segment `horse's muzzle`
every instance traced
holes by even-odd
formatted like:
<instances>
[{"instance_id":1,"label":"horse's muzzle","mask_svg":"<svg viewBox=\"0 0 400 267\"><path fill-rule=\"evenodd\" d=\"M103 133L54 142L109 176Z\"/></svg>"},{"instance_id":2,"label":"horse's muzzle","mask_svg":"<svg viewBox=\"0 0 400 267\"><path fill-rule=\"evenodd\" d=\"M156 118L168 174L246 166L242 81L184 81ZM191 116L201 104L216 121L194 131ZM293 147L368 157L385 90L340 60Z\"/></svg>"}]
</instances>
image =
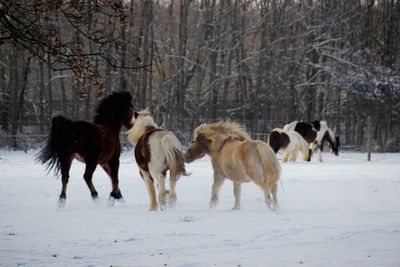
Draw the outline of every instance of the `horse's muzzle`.
<instances>
[{"instance_id":1,"label":"horse's muzzle","mask_svg":"<svg viewBox=\"0 0 400 267\"><path fill-rule=\"evenodd\" d=\"M184 161L185 163L189 163L193 161L192 159L191 161L191 158L188 152L184 153Z\"/></svg>"}]
</instances>

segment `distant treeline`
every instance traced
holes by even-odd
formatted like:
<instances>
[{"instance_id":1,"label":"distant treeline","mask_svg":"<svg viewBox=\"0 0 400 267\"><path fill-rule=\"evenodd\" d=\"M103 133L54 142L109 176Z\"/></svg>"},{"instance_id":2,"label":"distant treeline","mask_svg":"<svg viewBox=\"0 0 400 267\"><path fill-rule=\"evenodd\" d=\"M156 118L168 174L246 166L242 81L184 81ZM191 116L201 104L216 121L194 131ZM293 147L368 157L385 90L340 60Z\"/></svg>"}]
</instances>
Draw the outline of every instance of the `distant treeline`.
<instances>
[{"instance_id":1,"label":"distant treeline","mask_svg":"<svg viewBox=\"0 0 400 267\"><path fill-rule=\"evenodd\" d=\"M248 1L239 0L159 1L108 0L34 1L0 0L0 145L18 148L35 145L47 134L50 120L55 114L62 114L74 119L91 119L99 99L116 89L130 91L134 96L134 106L137 110L150 106L158 117L158 121L177 133L185 142L189 140L192 130L201 122L227 118L244 123L255 138L261 138L272 129L294 120L326 119L330 127L340 136L343 145L361 150L366 143L367 131L367 116L371 117L371 129L374 147L383 151L400 150L400 0L270 0Z\"/></svg>"}]
</instances>

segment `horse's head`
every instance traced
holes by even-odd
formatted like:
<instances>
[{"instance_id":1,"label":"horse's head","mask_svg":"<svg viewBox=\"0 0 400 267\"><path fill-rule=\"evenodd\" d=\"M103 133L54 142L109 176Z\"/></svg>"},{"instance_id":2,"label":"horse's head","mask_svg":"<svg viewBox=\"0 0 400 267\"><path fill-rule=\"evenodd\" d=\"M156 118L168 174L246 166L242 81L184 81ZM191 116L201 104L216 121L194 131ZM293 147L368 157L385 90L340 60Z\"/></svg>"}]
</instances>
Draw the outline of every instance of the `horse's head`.
<instances>
[{"instance_id":1,"label":"horse's head","mask_svg":"<svg viewBox=\"0 0 400 267\"><path fill-rule=\"evenodd\" d=\"M187 150L184 156L185 156L185 163L189 163L197 159L199 159L209 152L209 147L212 142L213 141L200 134L196 136L195 136L190 146Z\"/></svg>"},{"instance_id":2,"label":"horse's head","mask_svg":"<svg viewBox=\"0 0 400 267\"><path fill-rule=\"evenodd\" d=\"M139 121L149 120L150 121L154 121L153 117L153 112L148 108L145 109L141 111L135 112L134 112L132 117L131 115L131 121L132 125L136 124Z\"/></svg>"},{"instance_id":3,"label":"horse's head","mask_svg":"<svg viewBox=\"0 0 400 267\"><path fill-rule=\"evenodd\" d=\"M119 105L120 103L121 116L121 120L122 124L126 129L130 129L133 125L131 122L131 121L133 114L132 96L131 93L127 92L119 92L120 96Z\"/></svg>"},{"instance_id":4,"label":"horse's head","mask_svg":"<svg viewBox=\"0 0 400 267\"><path fill-rule=\"evenodd\" d=\"M269 135L268 142L271 147L274 151L276 153L282 148L286 148L290 142L288 135L286 133L273 130Z\"/></svg>"},{"instance_id":5,"label":"horse's head","mask_svg":"<svg viewBox=\"0 0 400 267\"><path fill-rule=\"evenodd\" d=\"M133 115L133 106L131 103L128 107L126 112L122 119L122 124L126 129L130 129L133 125L131 122L131 119Z\"/></svg>"},{"instance_id":6,"label":"horse's head","mask_svg":"<svg viewBox=\"0 0 400 267\"><path fill-rule=\"evenodd\" d=\"M121 124L128 129L131 128L131 118L133 113L132 96L129 92L114 92L102 100L96 110L95 122L103 124L113 128L117 128L121 126Z\"/></svg>"},{"instance_id":7,"label":"horse's head","mask_svg":"<svg viewBox=\"0 0 400 267\"><path fill-rule=\"evenodd\" d=\"M332 152L337 156L339 155L339 149L340 143L339 136L335 136L335 141L336 142L332 143L331 148Z\"/></svg>"}]
</instances>

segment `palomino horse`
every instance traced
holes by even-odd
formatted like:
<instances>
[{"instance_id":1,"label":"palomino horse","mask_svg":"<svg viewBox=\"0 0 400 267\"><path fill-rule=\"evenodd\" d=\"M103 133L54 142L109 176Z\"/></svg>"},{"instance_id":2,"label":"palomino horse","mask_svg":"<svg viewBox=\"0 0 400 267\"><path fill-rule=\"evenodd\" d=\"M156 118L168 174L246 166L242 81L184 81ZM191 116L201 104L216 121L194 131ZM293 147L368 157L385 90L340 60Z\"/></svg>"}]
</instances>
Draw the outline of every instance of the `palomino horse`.
<instances>
[{"instance_id":1,"label":"palomino horse","mask_svg":"<svg viewBox=\"0 0 400 267\"><path fill-rule=\"evenodd\" d=\"M295 131L290 131L286 132L279 128L274 128L269 135L268 142L271 147L276 154L280 149L283 153L283 157L282 162L292 161L296 161L297 155L300 152L304 161L310 161L312 152L311 151L308 144L300 134Z\"/></svg>"},{"instance_id":2,"label":"palomino horse","mask_svg":"<svg viewBox=\"0 0 400 267\"><path fill-rule=\"evenodd\" d=\"M188 163L200 158L206 154L210 155L214 172L214 182L212 188L212 194L210 204L210 208L215 207L218 201L218 192L226 177L234 182L234 189L235 203L233 209L240 209L240 203L241 183L252 181L258 185L264 193L266 205L272 210L277 206L277 182L279 178L280 170L279 162L270 146L266 142L252 140L245 130L239 124L229 121L223 121L214 123L206 123L199 126L195 129L192 143L185 155L185 159Z\"/></svg>"},{"instance_id":3,"label":"palomino horse","mask_svg":"<svg viewBox=\"0 0 400 267\"><path fill-rule=\"evenodd\" d=\"M176 205L176 198L175 188L177 179L182 175L188 175L185 169L183 153L181 151L181 144L174 134L170 131L164 129L160 129L153 119L152 112L147 109L139 112L135 112L132 120L133 126L128 133L128 138L135 147L135 158L140 170L140 173L146 185L150 199L150 211L157 210L157 203L154 182L156 182L158 191L158 201L160 205L160 210L165 210L167 206L166 194L168 197L168 206L173 207ZM166 191L165 186L165 177L168 170L170 171L170 192Z\"/></svg>"},{"instance_id":4,"label":"palomino horse","mask_svg":"<svg viewBox=\"0 0 400 267\"><path fill-rule=\"evenodd\" d=\"M334 155L338 156L340 143L339 139L327 125L326 121L314 121L311 123L302 122L298 121L294 121L290 123L285 125L283 129L285 132L290 131L295 131L299 133L309 143L311 148L313 152L318 149L319 153L319 161L322 161L322 151L324 143L327 142L329 147L331 151Z\"/></svg>"},{"instance_id":5,"label":"palomino horse","mask_svg":"<svg viewBox=\"0 0 400 267\"><path fill-rule=\"evenodd\" d=\"M61 171L62 183L62 190L60 195L58 204L61 209L65 206L67 184L69 179L69 171L74 157L86 164L85 172L83 176L94 200L98 198L98 194L92 182L92 177L98 163L104 169L111 179L112 183L112 190L110 194L109 203L110 206L114 205L115 199L119 200L123 200L118 184L119 156L120 158L121 149L119 136L122 125L129 129L131 126L131 119L133 111L133 107L131 103L132 97L129 92L115 92L110 95L101 101L96 110L96 114L93 122L81 121L73 121L61 116L57 116L52 119L52 126L45 146L38 154L37 159L47 166L50 171L52 168L57 176Z\"/></svg>"}]
</instances>

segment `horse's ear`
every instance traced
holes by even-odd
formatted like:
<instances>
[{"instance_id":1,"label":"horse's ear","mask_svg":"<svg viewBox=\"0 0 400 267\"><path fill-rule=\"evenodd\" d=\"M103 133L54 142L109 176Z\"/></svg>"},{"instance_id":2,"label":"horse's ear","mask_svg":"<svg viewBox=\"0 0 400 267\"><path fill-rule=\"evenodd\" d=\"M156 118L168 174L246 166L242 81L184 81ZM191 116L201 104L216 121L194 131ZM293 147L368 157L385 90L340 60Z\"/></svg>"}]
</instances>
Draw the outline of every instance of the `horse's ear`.
<instances>
[{"instance_id":1,"label":"horse's ear","mask_svg":"<svg viewBox=\"0 0 400 267\"><path fill-rule=\"evenodd\" d=\"M124 93L123 91L123 95L129 100L130 103L133 99L132 94L130 92L126 91Z\"/></svg>"},{"instance_id":2,"label":"horse's ear","mask_svg":"<svg viewBox=\"0 0 400 267\"><path fill-rule=\"evenodd\" d=\"M150 115L153 115L153 111L152 110L148 105L145 110L146 111L150 113Z\"/></svg>"},{"instance_id":3,"label":"horse's ear","mask_svg":"<svg viewBox=\"0 0 400 267\"><path fill-rule=\"evenodd\" d=\"M136 120L139 115L139 113L135 111L134 113L134 117Z\"/></svg>"}]
</instances>

